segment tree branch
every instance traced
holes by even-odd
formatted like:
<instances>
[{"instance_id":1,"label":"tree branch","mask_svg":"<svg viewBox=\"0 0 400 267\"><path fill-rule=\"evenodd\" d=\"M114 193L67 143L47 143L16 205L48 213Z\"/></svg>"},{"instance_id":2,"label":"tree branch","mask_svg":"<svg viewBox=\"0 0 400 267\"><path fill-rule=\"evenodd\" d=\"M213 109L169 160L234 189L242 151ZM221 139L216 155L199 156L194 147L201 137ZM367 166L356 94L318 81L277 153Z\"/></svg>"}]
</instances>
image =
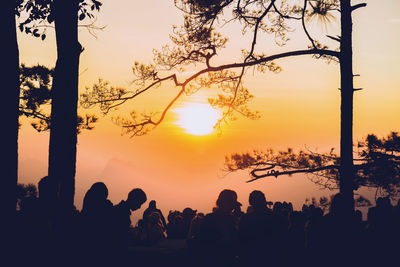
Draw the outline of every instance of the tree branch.
<instances>
[{"instance_id":1,"label":"tree branch","mask_svg":"<svg viewBox=\"0 0 400 267\"><path fill-rule=\"evenodd\" d=\"M276 178L281 175L289 175L299 173L310 173L331 169L337 169L340 167L337 165L328 165L323 167L308 169L299 169L287 171L272 171L265 174L258 175L256 172L263 171L266 169L256 169L252 170L250 174L255 178L246 181L246 183L252 182L259 179L267 177L276 177Z\"/></svg>"},{"instance_id":2,"label":"tree branch","mask_svg":"<svg viewBox=\"0 0 400 267\"><path fill-rule=\"evenodd\" d=\"M359 3L361 4L357 4L351 7L351 11L356 11L354 10L358 9L362 7L366 7L367 5L367 3Z\"/></svg>"},{"instance_id":3,"label":"tree branch","mask_svg":"<svg viewBox=\"0 0 400 267\"><path fill-rule=\"evenodd\" d=\"M306 27L305 22L305 14L307 6L307 4L308 0L304 0L304 4L302 12L301 20L303 29L306 35L310 41L312 45L315 48L313 49L317 49L317 47L314 40L310 35Z\"/></svg>"}]
</instances>

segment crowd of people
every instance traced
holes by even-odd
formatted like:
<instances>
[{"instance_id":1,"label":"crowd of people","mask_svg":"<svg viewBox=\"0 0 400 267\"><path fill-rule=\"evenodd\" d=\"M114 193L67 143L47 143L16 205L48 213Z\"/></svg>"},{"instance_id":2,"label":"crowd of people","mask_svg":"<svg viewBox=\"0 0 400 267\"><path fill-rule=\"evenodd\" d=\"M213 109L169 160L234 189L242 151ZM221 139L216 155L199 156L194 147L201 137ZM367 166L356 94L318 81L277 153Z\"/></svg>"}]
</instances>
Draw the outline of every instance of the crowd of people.
<instances>
[{"instance_id":1,"label":"crowd of people","mask_svg":"<svg viewBox=\"0 0 400 267\"><path fill-rule=\"evenodd\" d=\"M400 236L400 201L394 206L388 198L378 198L375 206L369 208L367 220L363 220L360 211L346 212L344 198L340 193L333 196L329 211L325 215L322 209L313 205L303 205L303 209L297 212L289 202L268 202L263 192L256 190L249 194L249 205L246 211L242 211L242 204L238 202L236 192L228 189L221 191L211 212L206 215L188 207L181 211L171 209L166 219L154 200L150 201L142 217L135 226L131 226L130 213L136 211L148 200L145 192L138 188L132 189L126 199L115 205L108 198L108 187L102 182L94 183L84 196L82 211L75 210L69 218L57 216L54 211L51 180L47 176L39 182L39 198L26 200L20 206L18 224L22 250L48 259L48 255L57 255L56 251L62 250L67 251L90 265L101 264L116 266L124 264L129 254L128 247L147 246L154 246L163 240L182 239L186 240L186 248L181 253L181 266L250 266L254 264L261 266L336 266L340 265L369 266L384 266L394 261L399 262L397 258ZM58 240L63 240L61 245Z\"/></svg>"}]
</instances>

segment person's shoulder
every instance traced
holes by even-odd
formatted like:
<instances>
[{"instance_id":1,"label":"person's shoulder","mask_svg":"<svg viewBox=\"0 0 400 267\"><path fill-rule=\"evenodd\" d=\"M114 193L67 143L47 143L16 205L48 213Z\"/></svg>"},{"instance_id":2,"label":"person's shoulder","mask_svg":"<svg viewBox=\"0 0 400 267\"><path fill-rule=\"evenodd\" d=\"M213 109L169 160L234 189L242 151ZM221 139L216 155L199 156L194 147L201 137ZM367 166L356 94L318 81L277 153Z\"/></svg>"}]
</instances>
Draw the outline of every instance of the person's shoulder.
<instances>
[{"instance_id":1,"label":"person's shoulder","mask_svg":"<svg viewBox=\"0 0 400 267\"><path fill-rule=\"evenodd\" d=\"M206 214L202 220L202 223L205 224L216 221L218 216L216 213L212 212L207 214Z\"/></svg>"},{"instance_id":2,"label":"person's shoulder","mask_svg":"<svg viewBox=\"0 0 400 267\"><path fill-rule=\"evenodd\" d=\"M113 209L114 208L116 209L121 208L125 206L125 200L124 202L123 200L118 203L119 204L113 205Z\"/></svg>"},{"instance_id":3,"label":"person's shoulder","mask_svg":"<svg viewBox=\"0 0 400 267\"><path fill-rule=\"evenodd\" d=\"M162 211L159 209L154 210L160 214L162 214Z\"/></svg>"},{"instance_id":4,"label":"person's shoulder","mask_svg":"<svg viewBox=\"0 0 400 267\"><path fill-rule=\"evenodd\" d=\"M259 223L263 224L268 222L268 224L271 220L274 221L275 219L272 215L272 214L262 211L264 212L251 212L244 214L241 220L252 223Z\"/></svg>"},{"instance_id":5,"label":"person's shoulder","mask_svg":"<svg viewBox=\"0 0 400 267\"><path fill-rule=\"evenodd\" d=\"M128 209L127 210L126 203L125 201L121 201L121 202L115 205L114 205L111 207L114 212L119 213L126 213Z\"/></svg>"},{"instance_id":6,"label":"person's shoulder","mask_svg":"<svg viewBox=\"0 0 400 267\"><path fill-rule=\"evenodd\" d=\"M203 220L209 220L215 218L215 213L207 213L203 218Z\"/></svg>"},{"instance_id":7,"label":"person's shoulder","mask_svg":"<svg viewBox=\"0 0 400 267\"><path fill-rule=\"evenodd\" d=\"M111 201L107 199L105 202L105 205L108 207L113 207L114 205Z\"/></svg>"},{"instance_id":8,"label":"person's shoulder","mask_svg":"<svg viewBox=\"0 0 400 267\"><path fill-rule=\"evenodd\" d=\"M143 216L146 216L150 215L151 211L149 208L146 208L143 213Z\"/></svg>"}]
</instances>

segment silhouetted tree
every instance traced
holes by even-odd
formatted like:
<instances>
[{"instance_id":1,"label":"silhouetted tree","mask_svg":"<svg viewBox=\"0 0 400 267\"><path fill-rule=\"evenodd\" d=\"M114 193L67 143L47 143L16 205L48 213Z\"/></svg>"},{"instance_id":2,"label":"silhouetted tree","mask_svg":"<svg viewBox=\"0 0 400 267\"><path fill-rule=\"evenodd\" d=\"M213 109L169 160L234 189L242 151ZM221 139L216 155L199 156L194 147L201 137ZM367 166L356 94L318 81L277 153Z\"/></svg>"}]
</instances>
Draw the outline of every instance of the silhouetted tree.
<instances>
[{"instance_id":1,"label":"silhouetted tree","mask_svg":"<svg viewBox=\"0 0 400 267\"><path fill-rule=\"evenodd\" d=\"M304 203L303 206L303 210L312 207L316 208L320 208L323 212L324 213L328 212L334 195L331 195L329 198L325 196L320 197L318 200L314 197L310 199L306 198ZM370 207L372 204L370 200L366 198L361 195L358 195L355 199L355 207Z\"/></svg>"},{"instance_id":2,"label":"silhouetted tree","mask_svg":"<svg viewBox=\"0 0 400 267\"><path fill-rule=\"evenodd\" d=\"M13 233L16 205L16 193L18 174L18 135L20 107L20 92L19 53L16 30L16 17L22 17L27 18L17 26L22 31L31 34L36 37L46 38L45 32L39 33L39 24L44 21L52 23L50 0L6 0L2 6L1 21L5 29L2 36L2 47L4 50L2 63L6 66L3 71L3 91L5 118L2 137L4 138L3 155L5 155L1 165L3 173L2 190L0 201L2 209L2 217L1 230L2 242L8 250L4 253L12 258L13 253L15 250L13 244ZM93 1L95 7L100 5L99 1ZM4 263L9 264L7 258L4 258ZM82 9L87 13L86 7L84 7Z\"/></svg>"},{"instance_id":3,"label":"silhouetted tree","mask_svg":"<svg viewBox=\"0 0 400 267\"><path fill-rule=\"evenodd\" d=\"M246 104L251 100L252 96L244 86L242 79L246 70L252 67L261 72L269 71L278 72L282 69L273 62L278 59L303 55L312 55L317 58L339 62L340 68L341 118L340 151L340 190L346 200L349 213L353 210L354 173L352 144L353 134L353 94L355 90L353 83L352 40L352 12L367 5L363 3L352 5L350 0L306 0L302 1L222 0L215 1L203 0L176 0L175 4L184 14L185 21L181 28L174 27L174 33L171 38L176 47L165 46L161 51L155 51L154 64L147 65L136 63L133 68L138 88L133 91L123 91L108 87L103 90L91 90L82 96L82 100L88 108L101 102L101 108L106 112L111 108L119 105L166 81L172 81L181 89L160 115L148 114L141 116L134 112L131 113L132 120L117 118L116 122L127 132L134 135L140 135L159 124L175 101L183 94L192 94L202 87L219 86L226 94L220 94L218 99L209 101L213 105L225 109L224 119L228 117L235 111L250 117L254 117L258 115L249 111ZM248 50L243 50L243 62L215 65L211 63L219 50L225 46L227 39L215 31L215 27L238 21L242 26L242 32L253 31ZM291 29L290 23L297 24L309 41L308 48L269 55L262 53L256 53L256 46L261 34L265 33L272 35L277 45L284 46L289 40L286 33ZM340 36L327 35L327 38L339 44L338 48L332 50L311 35L307 27L307 20L316 19L325 23L333 21L336 16L340 16ZM165 70L185 72L184 67L202 62L206 67L180 81L175 73L163 75ZM231 69L239 69L238 74ZM228 17L229 12L232 16Z\"/></svg>"},{"instance_id":4,"label":"silhouetted tree","mask_svg":"<svg viewBox=\"0 0 400 267\"><path fill-rule=\"evenodd\" d=\"M7 157L2 164L4 175L4 194L1 194L1 205L4 205L4 215L8 218L7 214L11 216L15 211L16 198L15 197L17 181L18 165L18 132L19 124L18 120L20 109L19 101L20 97L19 53L16 30L16 25L23 32L39 37L43 40L46 38L46 30L48 25L54 21L51 11L51 0L43 0L39 1L33 0L7 0L4 4L3 12L1 16L2 22L6 29L2 37L2 47L5 51L3 64L7 66L4 70L3 76L5 81L3 85L5 89L3 96L8 101L4 101L4 108L7 114L4 124L3 136L6 143L4 149L4 153ZM82 13L85 13L92 17L85 8L90 6L81 4ZM89 7L92 9L101 5L98 1L93 1L93 5ZM18 22L15 21L18 17Z\"/></svg>"},{"instance_id":5,"label":"silhouetted tree","mask_svg":"<svg viewBox=\"0 0 400 267\"><path fill-rule=\"evenodd\" d=\"M254 151L250 153L234 154L226 158L225 163L226 171L230 172L240 170L248 169L252 178L247 182L251 182L266 177L277 177L283 175L290 175L298 173L303 173L310 174L310 179L315 183L329 189L338 189L340 182L340 156L335 154L333 149L328 153L320 154L301 150L296 152L292 149L276 152L271 149L261 151ZM368 135L363 141L357 144L355 156L355 175L354 180L355 188L363 187L376 188L376 195L386 195L393 198L399 197L400 191L400 137L398 133L392 132L387 137L379 138L373 134Z\"/></svg>"},{"instance_id":6,"label":"silhouetted tree","mask_svg":"<svg viewBox=\"0 0 400 267\"><path fill-rule=\"evenodd\" d=\"M28 15L31 21L36 21L41 15L46 16L46 14L40 14L40 12L29 13L31 8L27 8L28 3L35 1L13 0L6 0L2 6L1 21L5 29L2 36L3 62L5 67L3 71L3 96L6 101L4 101L4 108L6 115L3 124L4 127L2 136L4 139L3 153L5 156L1 164L3 173L3 177L2 186L3 190L1 194L0 201L3 213L2 227L1 228L3 240L10 252L13 251L12 241L16 206L16 192L18 176L18 154L19 102L20 97L19 70L19 53L16 29L16 18L21 16L21 11ZM6 256L14 254L6 252Z\"/></svg>"},{"instance_id":7,"label":"silhouetted tree","mask_svg":"<svg viewBox=\"0 0 400 267\"><path fill-rule=\"evenodd\" d=\"M58 194L61 199L59 203L63 206L70 208L73 204L76 151L76 131L78 122L77 109L79 56L83 49L78 40L78 21L82 21L86 18L94 19L93 11L98 11L101 5L100 1L92 0L75 0L71 1L55 0L42 0L40 1L31 1L21 2L20 8L22 12L30 12L26 20L22 21L19 25L20 30L38 37L45 39L48 26L54 22L54 26L56 34L57 50L57 59L51 93L52 103L50 125L49 168L49 175L57 179L59 186L59 190ZM45 118L42 118L41 123L37 125L38 129L48 129L48 124ZM84 25L90 30L94 28L93 24Z\"/></svg>"},{"instance_id":8,"label":"silhouetted tree","mask_svg":"<svg viewBox=\"0 0 400 267\"><path fill-rule=\"evenodd\" d=\"M23 0L7 0L2 4L1 15L1 22L5 29L2 35L3 62L4 67L3 70L3 98L7 101L4 101L5 119L3 126L2 136L4 141L3 152L4 158L1 165L3 173L2 186L3 190L0 196L0 201L2 209L4 226L0 227L6 243L9 236L12 235L12 229L16 207L16 189L18 177L18 156L19 100L20 94L19 90L20 86L19 81L19 53L16 29L16 17L19 16L24 5Z\"/></svg>"},{"instance_id":9,"label":"silhouetted tree","mask_svg":"<svg viewBox=\"0 0 400 267\"><path fill-rule=\"evenodd\" d=\"M57 61L55 69L55 74L52 89L52 98L51 119L49 151L49 167L48 172L49 176L54 178L58 181L60 209L71 210L73 207L75 188L76 154L77 132L77 124L78 120L77 115L78 87L79 65L79 58L83 49L78 40L78 20L83 20L87 16L92 16L88 10L89 5L83 0L67 1L69 0L54 0L52 4L55 26L57 49ZM99 1L91 0L90 9L98 11L101 5Z\"/></svg>"},{"instance_id":10,"label":"silhouetted tree","mask_svg":"<svg viewBox=\"0 0 400 267\"><path fill-rule=\"evenodd\" d=\"M50 114L43 109L51 106L51 90L54 73L54 69L50 69L44 66L39 65L28 67L22 64L20 72L20 82L21 86L20 97L20 114L28 118L32 119L31 125L39 132L50 130ZM94 123L98 120L97 116L89 114L82 115L78 115L77 130L77 134L81 133L82 130L90 130L94 129Z\"/></svg>"},{"instance_id":11,"label":"silhouetted tree","mask_svg":"<svg viewBox=\"0 0 400 267\"><path fill-rule=\"evenodd\" d=\"M0 200L2 212L2 225L1 230L2 236L6 237L7 232L9 232L9 226L11 226L15 215L16 201L16 190L18 171L18 117L19 95L19 52L17 43L16 28L16 19L15 12L16 2L11 0L2 2L1 15L1 23L6 30L2 32L2 40L3 58L2 63L4 67L2 70L3 81L2 85L3 89L2 96L5 99L3 107L5 113L2 130L3 146L2 154L4 155L1 166L2 172L2 182L1 180L2 191L0 195Z\"/></svg>"}]
</instances>

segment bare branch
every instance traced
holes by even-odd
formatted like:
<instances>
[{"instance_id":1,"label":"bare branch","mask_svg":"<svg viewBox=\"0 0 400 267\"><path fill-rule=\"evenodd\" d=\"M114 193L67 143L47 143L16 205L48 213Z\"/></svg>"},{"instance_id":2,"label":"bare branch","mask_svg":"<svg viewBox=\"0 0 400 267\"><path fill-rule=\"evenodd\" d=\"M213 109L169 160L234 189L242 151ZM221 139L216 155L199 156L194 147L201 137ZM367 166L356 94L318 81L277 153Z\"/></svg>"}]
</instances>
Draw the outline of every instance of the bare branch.
<instances>
[{"instance_id":1,"label":"bare branch","mask_svg":"<svg viewBox=\"0 0 400 267\"><path fill-rule=\"evenodd\" d=\"M359 3L361 4L357 4L351 7L351 11L356 11L354 10L358 9L362 7L366 7L367 5L367 3Z\"/></svg>"},{"instance_id":2,"label":"bare branch","mask_svg":"<svg viewBox=\"0 0 400 267\"><path fill-rule=\"evenodd\" d=\"M258 175L257 172L261 171L265 171L262 169L258 170L258 169L253 170L252 169L251 174L254 178L247 181L246 180L247 183L252 182L259 179L267 177L272 177L272 176L276 178L279 176L284 175L290 175L298 173L312 173L330 169L337 169L340 167L337 165L327 165L329 166L318 167L320 168L305 169L301 169L285 171L274 171L268 172L265 174Z\"/></svg>"},{"instance_id":3,"label":"bare branch","mask_svg":"<svg viewBox=\"0 0 400 267\"><path fill-rule=\"evenodd\" d=\"M335 37L330 35L326 35L327 37L340 43L341 41L341 37L339 36Z\"/></svg>"},{"instance_id":4,"label":"bare branch","mask_svg":"<svg viewBox=\"0 0 400 267\"><path fill-rule=\"evenodd\" d=\"M305 14L307 6L307 4L308 0L304 0L304 4L301 18L302 24L303 29L307 37L310 41L312 45L315 48L313 49L317 49L317 47L314 40L310 35L306 27L305 22Z\"/></svg>"}]
</instances>

